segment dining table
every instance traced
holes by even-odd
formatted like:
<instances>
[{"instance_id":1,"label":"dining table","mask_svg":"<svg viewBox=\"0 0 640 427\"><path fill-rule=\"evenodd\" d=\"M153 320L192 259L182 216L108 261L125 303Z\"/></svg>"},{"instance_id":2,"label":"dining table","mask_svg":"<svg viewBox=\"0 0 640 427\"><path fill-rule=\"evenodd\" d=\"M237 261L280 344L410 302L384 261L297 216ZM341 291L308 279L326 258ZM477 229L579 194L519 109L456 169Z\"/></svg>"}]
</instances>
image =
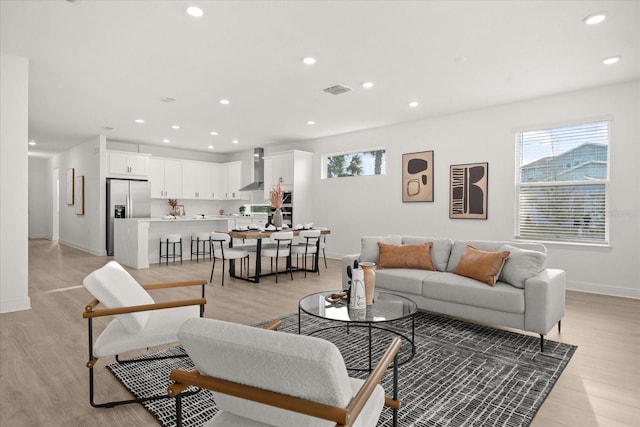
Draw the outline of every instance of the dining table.
<instances>
[{"instance_id":1,"label":"dining table","mask_svg":"<svg viewBox=\"0 0 640 427\"><path fill-rule=\"evenodd\" d=\"M233 239L252 240L256 240L256 258L253 276L248 273L246 277L236 275L235 266L235 260L230 260L229 271L231 277L249 281L255 283L259 283L261 277L275 274L275 272L263 273L261 267L261 254L262 240L270 237L273 232L280 231L292 231L294 236L298 236L303 229L290 229L274 230L251 229L247 230L230 230L225 232L231 236L230 247L233 247ZM311 271L317 273L319 266L320 240L319 238L316 243L317 247L314 256L314 267ZM326 235L331 234L330 229L321 228L321 235ZM288 258L288 268L291 260Z\"/></svg>"}]
</instances>

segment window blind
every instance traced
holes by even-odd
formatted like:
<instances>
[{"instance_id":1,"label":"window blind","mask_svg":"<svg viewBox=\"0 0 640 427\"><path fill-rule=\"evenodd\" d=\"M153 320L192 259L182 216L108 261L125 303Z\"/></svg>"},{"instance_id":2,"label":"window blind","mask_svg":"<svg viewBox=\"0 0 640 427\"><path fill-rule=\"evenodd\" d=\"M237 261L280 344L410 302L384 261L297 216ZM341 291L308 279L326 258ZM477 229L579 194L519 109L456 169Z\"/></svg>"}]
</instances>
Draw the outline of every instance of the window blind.
<instances>
[{"instance_id":1,"label":"window blind","mask_svg":"<svg viewBox=\"0 0 640 427\"><path fill-rule=\"evenodd\" d=\"M516 238L555 241L597 243L608 243L607 195L609 171L608 163L609 133L609 121L602 121L554 128L523 131L516 135L516 158L517 223Z\"/></svg>"}]
</instances>

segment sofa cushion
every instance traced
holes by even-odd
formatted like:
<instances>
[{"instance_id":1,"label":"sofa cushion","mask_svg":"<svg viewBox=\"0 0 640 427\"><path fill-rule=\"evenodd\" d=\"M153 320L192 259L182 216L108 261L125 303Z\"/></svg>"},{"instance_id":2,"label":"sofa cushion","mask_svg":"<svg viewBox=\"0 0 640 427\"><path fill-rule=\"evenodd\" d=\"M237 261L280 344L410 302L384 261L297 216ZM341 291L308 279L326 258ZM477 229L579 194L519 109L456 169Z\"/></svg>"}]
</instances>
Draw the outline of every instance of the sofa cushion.
<instances>
[{"instance_id":1,"label":"sofa cushion","mask_svg":"<svg viewBox=\"0 0 640 427\"><path fill-rule=\"evenodd\" d=\"M361 242L360 261L369 262L378 262L379 254L378 242L400 245L402 242L401 236L365 236L361 238Z\"/></svg>"},{"instance_id":2,"label":"sofa cushion","mask_svg":"<svg viewBox=\"0 0 640 427\"><path fill-rule=\"evenodd\" d=\"M450 256L453 243L452 239L442 238L421 237L409 236L402 236L402 244L414 244L427 242L431 242L432 246L430 252L433 265L437 271L446 271L448 262Z\"/></svg>"},{"instance_id":3,"label":"sofa cushion","mask_svg":"<svg viewBox=\"0 0 640 427\"><path fill-rule=\"evenodd\" d=\"M525 309L524 291L502 282L497 282L494 287L489 287L485 284L473 279L446 272L434 272L422 281L422 296L426 298L478 307L505 312L520 314L524 313Z\"/></svg>"},{"instance_id":4,"label":"sofa cushion","mask_svg":"<svg viewBox=\"0 0 640 427\"><path fill-rule=\"evenodd\" d=\"M524 288L527 279L536 275L545 269L546 263L546 254L542 252L520 248L507 244L501 246L501 251L509 251L510 255L505 262L500 276L500 280L510 284L519 288Z\"/></svg>"},{"instance_id":5,"label":"sofa cushion","mask_svg":"<svg viewBox=\"0 0 640 427\"><path fill-rule=\"evenodd\" d=\"M546 253L546 249L544 245L532 242L487 241L481 240L455 240L453 244L446 271L451 272L455 269L467 245L470 245L479 250L497 252L495 251L500 251L500 247L504 244L509 244L516 247L526 249L533 250Z\"/></svg>"},{"instance_id":6,"label":"sofa cushion","mask_svg":"<svg viewBox=\"0 0 640 427\"><path fill-rule=\"evenodd\" d=\"M435 270L431 259L430 251L432 242L409 245L395 245L378 242L379 250L379 254L378 269L391 268L405 268L412 269Z\"/></svg>"},{"instance_id":7,"label":"sofa cushion","mask_svg":"<svg viewBox=\"0 0 640 427\"><path fill-rule=\"evenodd\" d=\"M376 288L380 288L388 290L392 292L400 292L417 295L422 295L422 285L423 281L428 280L435 272L428 270L406 269L382 269L376 271Z\"/></svg>"},{"instance_id":8,"label":"sofa cushion","mask_svg":"<svg viewBox=\"0 0 640 427\"><path fill-rule=\"evenodd\" d=\"M109 263L85 277L83 281L85 288L98 300L108 308L115 308L151 304L156 303L149 294L122 266L115 261L110 261ZM116 319L122 323L128 333L132 334L136 334L143 329L150 315L149 311L143 311L141 312L131 313L116 315Z\"/></svg>"},{"instance_id":9,"label":"sofa cushion","mask_svg":"<svg viewBox=\"0 0 640 427\"><path fill-rule=\"evenodd\" d=\"M499 276L505 261L510 253L507 251L493 252L481 251L469 245L467 245L457 266L453 273L475 279L484 282L491 286L494 286Z\"/></svg>"}]
</instances>

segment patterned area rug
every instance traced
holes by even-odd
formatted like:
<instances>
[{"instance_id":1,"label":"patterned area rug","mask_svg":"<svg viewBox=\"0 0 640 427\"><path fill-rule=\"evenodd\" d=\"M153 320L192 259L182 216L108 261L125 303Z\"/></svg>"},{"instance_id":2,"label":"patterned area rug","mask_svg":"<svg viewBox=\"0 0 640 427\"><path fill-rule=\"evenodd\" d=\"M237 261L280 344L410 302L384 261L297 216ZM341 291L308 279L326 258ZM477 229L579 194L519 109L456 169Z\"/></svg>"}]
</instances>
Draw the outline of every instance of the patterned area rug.
<instances>
[{"instance_id":1,"label":"patterned area rug","mask_svg":"<svg viewBox=\"0 0 640 427\"><path fill-rule=\"evenodd\" d=\"M545 352L540 354L538 337L487 327L429 313L419 312L415 320L416 355L410 360L411 346L404 340L401 351L401 361L407 361L399 367L399 393L402 404L398 418L398 426L528 426L576 350L576 346L545 340ZM166 393L169 372L173 369L194 369L190 359L184 358L126 364L112 364L107 367L135 396ZM301 332L325 338L337 344L349 368L364 368L368 365L366 328L341 328L322 329L335 324L303 314ZM215 403L210 393L205 390L183 400L183 426L200 426L216 413ZM143 404L165 426L175 426L174 399L163 399ZM373 342L373 366L394 335L386 331L374 329ZM284 318L280 331L297 334L298 321L297 314ZM411 320L403 320L392 326L409 337L411 332ZM378 426L391 426L391 410L384 409ZM387 395L391 394L391 368L382 380ZM158 352L162 354L185 354L181 346ZM366 378L367 373L350 371L351 376Z\"/></svg>"}]
</instances>

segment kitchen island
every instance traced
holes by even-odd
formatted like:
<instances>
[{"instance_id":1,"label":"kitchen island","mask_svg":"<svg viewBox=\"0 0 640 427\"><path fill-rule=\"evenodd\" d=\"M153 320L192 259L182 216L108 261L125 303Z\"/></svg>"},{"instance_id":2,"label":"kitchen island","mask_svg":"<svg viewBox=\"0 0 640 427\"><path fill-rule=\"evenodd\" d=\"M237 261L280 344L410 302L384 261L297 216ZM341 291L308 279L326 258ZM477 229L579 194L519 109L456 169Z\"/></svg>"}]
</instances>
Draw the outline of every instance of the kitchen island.
<instances>
[{"instance_id":1,"label":"kitchen island","mask_svg":"<svg viewBox=\"0 0 640 427\"><path fill-rule=\"evenodd\" d=\"M192 218L193 217L171 219L153 218L123 218L114 220L114 260L121 264L137 269L149 268L150 263L159 263L159 245L160 237L165 234L181 234L183 242L183 259L188 260L190 256L190 235L195 232L227 231L235 227L237 216L211 216Z\"/></svg>"}]
</instances>

